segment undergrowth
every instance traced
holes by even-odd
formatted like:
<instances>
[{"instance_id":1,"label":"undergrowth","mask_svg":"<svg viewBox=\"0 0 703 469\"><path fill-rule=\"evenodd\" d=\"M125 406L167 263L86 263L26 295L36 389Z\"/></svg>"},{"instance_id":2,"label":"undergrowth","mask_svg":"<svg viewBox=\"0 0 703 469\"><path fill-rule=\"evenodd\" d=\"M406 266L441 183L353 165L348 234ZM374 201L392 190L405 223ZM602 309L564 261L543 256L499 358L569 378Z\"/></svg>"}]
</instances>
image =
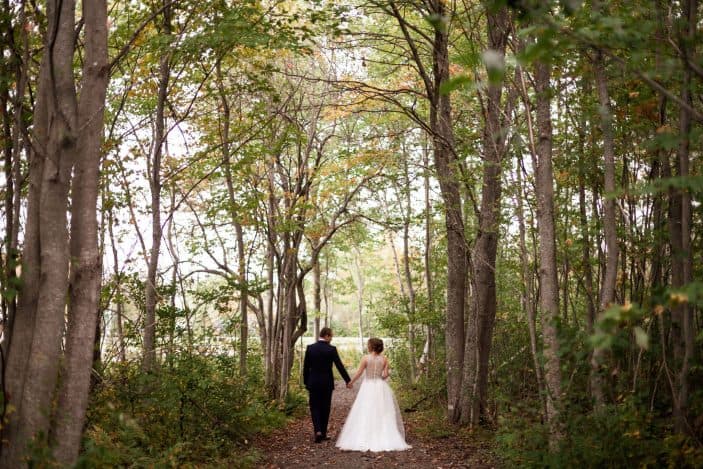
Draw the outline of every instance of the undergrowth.
<instances>
[{"instance_id":1,"label":"undergrowth","mask_svg":"<svg viewBox=\"0 0 703 469\"><path fill-rule=\"evenodd\" d=\"M293 392L286 405L281 408L262 394L263 385L259 381L262 374L252 369L247 379L237 375L238 364L232 356L201 356L184 354L173 357L155 373L144 373L135 362L109 368L94 393L89 411L84 450L77 467L189 467L253 467L259 456L249 446L253 435L269 431L284 424L287 416L301 406L302 398Z\"/></svg>"}]
</instances>

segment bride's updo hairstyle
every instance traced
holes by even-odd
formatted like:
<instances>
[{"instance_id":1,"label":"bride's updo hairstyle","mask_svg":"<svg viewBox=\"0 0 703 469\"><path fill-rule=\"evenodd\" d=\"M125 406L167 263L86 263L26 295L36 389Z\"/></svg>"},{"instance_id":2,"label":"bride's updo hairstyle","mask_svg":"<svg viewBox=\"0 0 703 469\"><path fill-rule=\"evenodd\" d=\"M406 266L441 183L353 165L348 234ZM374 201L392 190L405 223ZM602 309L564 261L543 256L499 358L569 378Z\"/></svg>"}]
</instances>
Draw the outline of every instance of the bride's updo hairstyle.
<instances>
[{"instance_id":1,"label":"bride's updo hairstyle","mask_svg":"<svg viewBox=\"0 0 703 469\"><path fill-rule=\"evenodd\" d=\"M384 345L382 340L378 338L370 338L368 341L368 346L370 350L378 354L382 353L384 349Z\"/></svg>"}]
</instances>

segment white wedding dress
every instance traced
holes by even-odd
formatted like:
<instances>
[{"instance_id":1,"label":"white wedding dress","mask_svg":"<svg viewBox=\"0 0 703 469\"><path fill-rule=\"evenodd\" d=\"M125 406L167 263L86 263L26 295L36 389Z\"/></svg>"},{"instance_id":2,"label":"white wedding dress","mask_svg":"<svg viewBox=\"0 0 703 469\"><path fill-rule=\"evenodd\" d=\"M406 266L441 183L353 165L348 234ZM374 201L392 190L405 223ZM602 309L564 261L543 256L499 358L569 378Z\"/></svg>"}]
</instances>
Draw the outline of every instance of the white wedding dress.
<instances>
[{"instance_id":1,"label":"white wedding dress","mask_svg":"<svg viewBox=\"0 0 703 469\"><path fill-rule=\"evenodd\" d=\"M382 377L384 361L383 356L370 354L367 358L367 365L364 377L359 389L358 393L336 442L336 447L345 450L368 451L399 451L411 448L405 441L404 427L399 408L393 392L389 385Z\"/></svg>"}]
</instances>

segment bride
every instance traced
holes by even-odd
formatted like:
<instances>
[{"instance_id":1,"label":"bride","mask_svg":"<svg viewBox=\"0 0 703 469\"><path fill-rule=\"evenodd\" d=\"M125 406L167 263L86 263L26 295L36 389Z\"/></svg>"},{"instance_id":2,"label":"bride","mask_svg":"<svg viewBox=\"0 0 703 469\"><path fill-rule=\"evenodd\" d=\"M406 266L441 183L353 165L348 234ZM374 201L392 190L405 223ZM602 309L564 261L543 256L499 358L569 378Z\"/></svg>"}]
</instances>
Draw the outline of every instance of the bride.
<instances>
[{"instance_id":1,"label":"bride","mask_svg":"<svg viewBox=\"0 0 703 469\"><path fill-rule=\"evenodd\" d=\"M392 451L405 450L412 447L405 442L404 427L398 405L392 390L386 380L389 375L388 359L382 355L383 349L383 340L376 338L371 338L368 342L368 349L370 353L362 358L358 370L347 387L351 387L365 371L365 376L357 395L336 442L336 446L342 450L371 451Z\"/></svg>"}]
</instances>

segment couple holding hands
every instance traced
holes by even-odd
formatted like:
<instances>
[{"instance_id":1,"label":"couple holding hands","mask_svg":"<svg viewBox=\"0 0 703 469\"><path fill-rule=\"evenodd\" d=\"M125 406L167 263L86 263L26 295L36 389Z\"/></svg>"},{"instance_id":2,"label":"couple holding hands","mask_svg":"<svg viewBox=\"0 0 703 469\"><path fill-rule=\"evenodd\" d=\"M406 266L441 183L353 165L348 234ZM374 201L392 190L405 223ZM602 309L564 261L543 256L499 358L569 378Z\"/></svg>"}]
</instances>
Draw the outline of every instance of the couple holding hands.
<instances>
[{"instance_id":1,"label":"couple holding hands","mask_svg":"<svg viewBox=\"0 0 703 469\"><path fill-rule=\"evenodd\" d=\"M404 426L398 405L392 390L386 380L390 374L388 360L382 353L384 348L383 341L377 338L372 338L367 342L368 354L363 357L353 378L349 377L335 347L330 344L333 334L331 329L326 327L321 330L319 340L306 348L303 368L304 384L309 393L309 402L316 443L328 440L327 432L334 381L332 370L333 363L344 380L348 389L352 389L355 382L363 376L363 380L355 400L336 441L336 447L344 450L367 451L397 451L411 448L405 441Z\"/></svg>"}]
</instances>

